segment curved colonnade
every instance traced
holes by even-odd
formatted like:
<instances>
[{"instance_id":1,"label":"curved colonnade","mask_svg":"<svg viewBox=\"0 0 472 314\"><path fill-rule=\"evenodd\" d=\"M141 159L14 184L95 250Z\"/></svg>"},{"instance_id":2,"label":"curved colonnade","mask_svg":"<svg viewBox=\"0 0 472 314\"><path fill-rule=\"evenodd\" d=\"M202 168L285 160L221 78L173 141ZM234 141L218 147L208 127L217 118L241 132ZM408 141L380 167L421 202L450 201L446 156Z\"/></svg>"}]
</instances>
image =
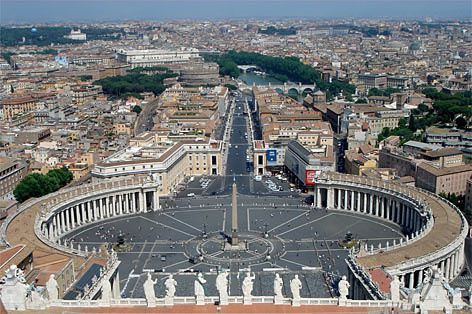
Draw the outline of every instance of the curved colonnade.
<instances>
[{"instance_id":1,"label":"curved colonnade","mask_svg":"<svg viewBox=\"0 0 472 314\"><path fill-rule=\"evenodd\" d=\"M401 226L406 239L376 247L364 245L358 254L354 258L356 265L364 271L379 268L383 269L392 276L397 275L407 288L414 288L423 282L424 271L436 265L442 272L447 280L451 281L459 274L464 264L464 245L468 230L468 224L462 214L454 205L432 193L408 186L402 186L393 183L356 176L336 173L326 173L315 179L315 201L317 207L324 207L330 210L350 211L383 219L393 222Z\"/></svg>"},{"instance_id":2,"label":"curved colonnade","mask_svg":"<svg viewBox=\"0 0 472 314\"><path fill-rule=\"evenodd\" d=\"M468 229L466 220L455 206L434 194L411 187L403 187L397 184L350 175L344 175L336 173L326 173L315 179L315 199L317 207L325 207L330 210L350 211L391 221L402 226L405 236L404 240L374 247L366 244L354 258L355 266L365 274L369 270L380 268L392 276L397 274L408 288L413 288L423 281L424 271L432 266L437 266L448 280L454 279L462 269L464 262L464 244ZM87 256L87 248L74 247L60 242L62 237L76 228L104 219L154 210L159 210L159 184L148 178L136 177L107 180L103 182L65 189L41 198L22 204L18 212L4 223L0 230L2 237L13 244L21 243L20 239L10 239L18 236L16 230L23 228L27 229L21 237L34 237L40 240L42 245L75 256Z\"/></svg>"},{"instance_id":3,"label":"curved colonnade","mask_svg":"<svg viewBox=\"0 0 472 314\"><path fill-rule=\"evenodd\" d=\"M13 230L17 230L21 227L31 229L39 240L48 247L77 256L87 257L88 247L81 248L79 243L74 247L73 243L68 243L61 242L61 238L73 230L90 223L119 216L151 211L160 210L159 195L160 186L157 182L144 177L134 177L136 178L114 179L87 185L65 189L23 204L15 216L11 217L2 227L1 234L7 245L16 244L17 240L13 236ZM35 214L34 224L27 218Z\"/></svg>"}]
</instances>

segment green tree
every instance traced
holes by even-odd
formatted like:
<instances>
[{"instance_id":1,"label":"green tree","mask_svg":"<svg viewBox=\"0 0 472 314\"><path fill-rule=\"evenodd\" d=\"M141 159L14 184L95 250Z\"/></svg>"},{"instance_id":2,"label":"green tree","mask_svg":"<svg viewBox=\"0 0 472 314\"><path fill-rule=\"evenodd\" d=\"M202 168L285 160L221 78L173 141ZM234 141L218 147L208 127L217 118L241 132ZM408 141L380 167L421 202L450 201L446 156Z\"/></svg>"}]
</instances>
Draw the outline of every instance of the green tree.
<instances>
[{"instance_id":1,"label":"green tree","mask_svg":"<svg viewBox=\"0 0 472 314\"><path fill-rule=\"evenodd\" d=\"M142 112L142 108L138 105L135 105L132 109L132 111L138 114L138 115Z\"/></svg>"},{"instance_id":2,"label":"green tree","mask_svg":"<svg viewBox=\"0 0 472 314\"><path fill-rule=\"evenodd\" d=\"M13 192L15 199L19 202L23 202L32 197L40 197L48 194L52 192L56 191L64 186L68 183L73 180L73 175L67 168L63 167L64 168L50 170L46 175L41 174L37 173L30 174L21 180L15 188Z\"/></svg>"}]
</instances>

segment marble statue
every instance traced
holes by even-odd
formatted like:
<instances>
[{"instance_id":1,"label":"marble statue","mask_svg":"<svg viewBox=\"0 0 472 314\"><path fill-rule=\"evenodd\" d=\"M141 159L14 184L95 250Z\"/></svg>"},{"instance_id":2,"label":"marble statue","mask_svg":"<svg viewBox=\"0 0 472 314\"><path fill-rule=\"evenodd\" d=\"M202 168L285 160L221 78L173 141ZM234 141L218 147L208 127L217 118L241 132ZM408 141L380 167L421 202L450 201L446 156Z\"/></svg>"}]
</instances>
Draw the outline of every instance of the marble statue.
<instances>
[{"instance_id":1,"label":"marble statue","mask_svg":"<svg viewBox=\"0 0 472 314\"><path fill-rule=\"evenodd\" d=\"M147 276L147 278L143 285L144 292L148 307L154 307L156 304L156 299L154 286L157 282L157 278L156 280L152 280L151 275L148 271Z\"/></svg>"},{"instance_id":2,"label":"marble statue","mask_svg":"<svg viewBox=\"0 0 472 314\"><path fill-rule=\"evenodd\" d=\"M175 296L177 283L172 274L170 274L168 280L167 278L164 284L166 289L166 297L168 298L172 298Z\"/></svg>"},{"instance_id":3,"label":"marble statue","mask_svg":"<svg viewBox=\"0 0 472 314\"><path fill-rule=\"evenodd\" d=\"M338 290L340 295L339 298L341 300L346 300L349 294L349 290L350 286L349 282L346 280L347 278L346 276L342 276L342 277L338 284Z\"/></svg>"},{"instance_id":4,"label":"marble statue","mask_svg":"<svg viewBox=\"0 0 472 314\"><path fill-rule=\"evenodd\" d=\"M28 285L23 282L25 276L22 276L22 272L19 272L16 265L12 265L5 271L6 275L2 279L4 283L1 286L1 292L0 297L3 304L6 310L26 310L26 298L28 289Z\"/></svg>"},{"instance_id":5,"label":"marble statue","mask_svg":"<svg viewBox=\"0 0 472 314\"><path fill-rule=\"evenodd\" d=\"M290 282L290 288L292 293L293 299L300 299L300 291L302 287L302 284L298 276L299 275L295 275L294 280L293 278Z\"/></svg>"},{"instance_id":6,"label":"marble statue","mask_svg":"<svg viewBox=\"0 0 472 314\"><path fill-rule=\"evenodd\" d=\"M252 296L253 284L253 280L255 280L255 276L253 272L252 277L250 272L247 272L242 284L242 289L244 297L250 297Z\"/></svg>"},{"instance_id":7,"label":"marble statue","mask_svg":"<svg viewBox=\"0 0 472 314\"><path fill-rule=\"evenodd\" d=\"M300 291L302 287L302 283L299 278L298 275L295 275L294 280L293 278L290 282L290 287L292 294L292 306L300 306L300 299L301 299L300 295Z\"/></svg>"},{"instance_id":8,"label":"marble statue","mask_svg":"<svg viewBox=\"0 0 472 314\"><path fill-rule=\"evenodd\" d=\"M228 304L228 275L229 275L227 271L222 271L224 272L220 272L216 278L216 287L218 291L220 300L220 304L224 305Z\"/></svg>"},{"instance_id":9,"label":"marble statue","mask_svg":"<svg viewBox=\"0 0 472 314\"><path fill-rule=\"evenodd\" d=\"M110 281L107 279L105 279L102 285L102 291L101 300L109 304L112 298L112 290Z\"/></svg>"},{"instance_id":10,"label":"marble statue","mask_svg":"<svg viewBox=\"0 0 472 314\"><path fill-rule=\"evenodd\" d=\"M393 278L393 279L390 283L390 293L392 302L400 302L400 282L398 276L394 275Z\"/></svg>"},{"instance_id":11,"label":"marble statue","mask_svg":"<svg viewBox=\"0 0 472 314\"><path fill-rule=\"evenodd\" d=\"M58 300L58 284L55 278L55 274L51 274L48 281L46 283L46 289L48 294L49 300L50 301L54 301Z\"/></svg>"},{"instance_id":12,"label":"marble statue","mask_svg":"<svg viewBox=\"0 0 472 314\"><path fill-rule=\"evenodd\" d=\"M282 292L283 284L283 280L278 273L275 274L274 283L274 293L276 298L283 298Z\"/></svg>"},{"instance_id":13,"label":"marble statue","mask_svg":"<svg viewBox=\"0 0 472 314\"><path fill-rule=\"evenodd\" d=\"M205 295L204 286L203 286L207 281L203 278L203 274L202 273L198 273L197 278L194 282L194 291L197 305L202 305L206 304L204 302Z\"/></svg>"}]
</instances>

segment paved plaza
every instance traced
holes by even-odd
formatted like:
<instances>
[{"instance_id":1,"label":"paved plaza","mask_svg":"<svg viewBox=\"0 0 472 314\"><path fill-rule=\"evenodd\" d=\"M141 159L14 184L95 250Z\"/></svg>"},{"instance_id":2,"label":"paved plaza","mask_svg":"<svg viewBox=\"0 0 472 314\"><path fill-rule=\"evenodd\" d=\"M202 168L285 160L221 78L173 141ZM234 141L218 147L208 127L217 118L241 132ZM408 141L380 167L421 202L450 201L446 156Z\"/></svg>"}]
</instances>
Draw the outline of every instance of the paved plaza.
<instances>
[{"instance_id":1,"label":"paved plaza","mask_svg":"<svg viewBox=\"0 0 472 314\"><path fill-rule=\"evenodd\" d=\"M218 295L214 283L218 268L230 270L230 294L242 295L240 284L247 270L256 273L256 282L253 295L272 295L273 277L276 271L283 276L286 294L291 293L288 284L295 273L299 274L303 282L302 297L328 297L332 295L331 282L347 272L345 261L348 251L338 244L349 231L355 238L376 246L378 242L398 240L402 235L397 225L372 217L344 212L313 209L301 202L302 198L265 198L254 196L238 196L238 211L240 239L245 246L242 250L223 250L231 233L231 198L227 197L181 198L173 201L172 206L160 211L116 218L88 225L69 234L66 238L89 248L116 245L120 235L125 241L118 254L121 264L119 268L123 297L143 297L143 284L146 272L151 272L157 279L156 292L160 297L164 294L163 281L171 272L178 281L177 296L193 296L193 282L196 272L203 272L208 282L206 295Z\"/></svg>"}]
</instances>

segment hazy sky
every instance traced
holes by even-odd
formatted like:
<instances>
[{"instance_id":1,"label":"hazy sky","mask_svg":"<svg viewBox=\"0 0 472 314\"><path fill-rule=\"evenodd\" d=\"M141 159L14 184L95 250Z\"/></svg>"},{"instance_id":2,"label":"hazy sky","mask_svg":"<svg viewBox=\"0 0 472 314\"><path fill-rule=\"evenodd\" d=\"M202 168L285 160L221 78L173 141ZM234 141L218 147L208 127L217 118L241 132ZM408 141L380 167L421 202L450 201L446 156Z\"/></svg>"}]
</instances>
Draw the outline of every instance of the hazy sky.
<instances>
[{"instance_id":1,"label":"hazy sky","mask_svg":"<svg viewBox=\"0 0 472 314\"><path fill-rule=\"evenodd\" d=\"M407 19L431 17L441 19L472 19L472 0L117 0L0 0L0 23L5 24L17 23L74 22L133 20L204 19L282 18L312 18L316 19L341 18L376 18Z\"/></svg>"}]
</instances>

